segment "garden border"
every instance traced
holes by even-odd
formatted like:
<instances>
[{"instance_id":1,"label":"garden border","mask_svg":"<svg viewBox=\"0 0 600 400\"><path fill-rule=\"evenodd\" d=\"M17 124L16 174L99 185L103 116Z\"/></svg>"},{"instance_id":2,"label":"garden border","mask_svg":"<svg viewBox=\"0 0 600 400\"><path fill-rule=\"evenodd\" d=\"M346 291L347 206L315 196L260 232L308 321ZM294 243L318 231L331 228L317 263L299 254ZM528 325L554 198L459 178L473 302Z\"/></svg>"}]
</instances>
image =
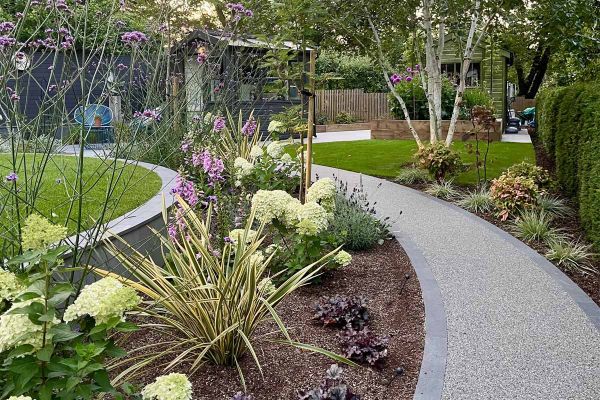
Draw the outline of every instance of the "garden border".
<instances>
[{"instance_id":1,"label":"garden border","mask_svg":"<svg viewBox=\"0 0 600 400\"><path fill-rule=\"evenodd\" d=\"M90 265L100 265L108 263L116 267L113 257L107 253L101 241L120 237L143 253L156 254L156 242L148 239L148 234L151 234L151 228L158 229L165 226L162 220L163 205L170 207L174 201L173 197L167 195L175 185L175 179L177 172L168 168L153 164L135 160L117 159L125 164L139 166L157 174L161 180L161 187L157 193L145 203L104 224L104 234L93 249L89 249L90 243L89 239L94 233L93 228L80 233L79 249L92 252ZM70 245L75 245L76 235L72 235L65 240ZM73 251L69 250L66 254L65 261L70 263Z\"/></svg>"}]
</instances>

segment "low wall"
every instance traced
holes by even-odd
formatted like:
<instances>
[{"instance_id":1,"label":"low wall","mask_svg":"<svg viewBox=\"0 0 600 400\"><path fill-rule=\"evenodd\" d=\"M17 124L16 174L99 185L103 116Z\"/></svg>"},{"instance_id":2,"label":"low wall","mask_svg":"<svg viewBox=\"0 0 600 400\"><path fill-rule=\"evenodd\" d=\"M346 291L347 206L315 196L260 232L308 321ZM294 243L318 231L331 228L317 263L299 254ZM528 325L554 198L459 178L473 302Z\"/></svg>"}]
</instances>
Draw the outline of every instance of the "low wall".
<instances>
[{"instance_id":1,"label":"low wall","mask_svg":"<svg viewBox=\"0 0 600 400\"><path fill-rule=\"evenodd\" d=\"M139 207L107 223L99 229L97 228L80 233L78 240L76 234L66 239L68 245L79 248L77 257L83 265L89 265L117 272L125 276L130 277L119 263L107 250L104 243L100 239L109 240L119 248L125 247L116 239L117 235L139 252L152 258L158 264L162 259L160 241L152 231L152 229L163 232L166 230L162 215L163 206L170 207L173 203L173 197L170 193L175 184L175 179L177 172L164 167L137 161L129 161L128 163L137 165L156 173L161 179L161 189L155 196ZM65 265L73 265L74 250L71 250L65 257ZM90 273L85 280L94 281L94 276Z\"/></svg>"},{"instance_id":2,"label":"low wall","mask_svg":"<svg viewBox=\"0 0 600 400\"><path fill-rule=\"evenodd\" d=\"M372 124L368 122L360 122L362 123L342 124L337 124L317 125L317 133L330 132L348 131L365 130L369 130Z\"/></svg>"},{"instance_id":3,"label":"low wall","mask_svg":"<svg viewBox=\"0 0 600 400\"><path fill-rule=\"evenodd\" d=\"M370 122L371 135L371 139L392 139L396 140L403 139L414 139L405 120L375 120ZM463 140L471 140L475 137L468 133L474 130L473 125L470 121L460 120L456 122L456 128L454 136L454 141ZM412 124L419 136L421 140L429 140L430 136L430 125L429 120L411 120ZM493 142L501 140L501 121L496 122L495 130L490 133L490 138ZM442 121L442 138L446 137L450 121ZM485 132L481 132L480 137L485 137Z\"/></svg>"}]
</instances>

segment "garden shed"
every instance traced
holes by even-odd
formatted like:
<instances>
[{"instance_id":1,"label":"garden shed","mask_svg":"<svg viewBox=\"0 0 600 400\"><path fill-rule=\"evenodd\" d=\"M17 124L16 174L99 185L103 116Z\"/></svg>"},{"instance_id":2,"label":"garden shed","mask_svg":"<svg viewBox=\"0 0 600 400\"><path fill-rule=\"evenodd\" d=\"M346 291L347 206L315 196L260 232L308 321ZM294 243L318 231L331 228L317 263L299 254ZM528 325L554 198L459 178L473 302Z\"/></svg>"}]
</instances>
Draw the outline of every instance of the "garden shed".
<instances>
[{"instance_id":1,"label":"garden shed","mask_svg":"<svg viewBox=\"0 0 600 400\"><path fill-rule=\"evenodd\" d=\"M226 107L235 114L241 110L244 115L248 115L252 110L255 118L261 122L261 131L265 133L270 120L270 116L292 106L301 104L303 97L298 87L290 81L281 83L280 78L269 74L269 69L263 65L264 57L270 49L274 49L274 45L251 35L242 36L226 34L221 31L198 30L193 32L177 46L175 51L177 56L176 69L184 79L186 108L188 119L202 115L214 109ZM298 50L298 46L291 42L283 42L276 49ZM304 56L305 70L308 66L310 49ZM302 54L292 62L303 63Z\"/></svg>"},{"instance_id":2,"label":"garden shed","mask_svg":"<svg viewBox=\"0 0 600 400\"><path fill-rule=\"evenodd\" d=\"M491 96L493 100L497 118L501 118L505 121L507 114L507 69L512 64L513 58L510 52L501 48L487 38L483 38L480 42L474 49L471 64L466 76L466 84L467 88L480 87L488 92ZM459 79L457 77L461 70L462 56L465 50L450 36L446 41L441 61L442 65L442 71L451 78Z\"/></svg>"}]
</instances>

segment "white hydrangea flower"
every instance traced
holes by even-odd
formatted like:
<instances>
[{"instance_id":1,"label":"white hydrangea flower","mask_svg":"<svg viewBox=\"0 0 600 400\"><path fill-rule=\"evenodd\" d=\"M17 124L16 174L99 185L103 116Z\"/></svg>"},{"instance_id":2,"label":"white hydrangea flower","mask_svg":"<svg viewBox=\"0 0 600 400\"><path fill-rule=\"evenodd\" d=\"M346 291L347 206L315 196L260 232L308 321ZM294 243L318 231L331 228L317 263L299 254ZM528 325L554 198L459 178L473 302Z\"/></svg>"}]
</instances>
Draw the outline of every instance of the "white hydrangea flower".
<instances>
[{"instance_id":1,"label":"white hydrangea flower","mask_svg":"<svg viewBox=\"0 0 600 400\"><path fill-rule=\"evenodd\" d=\"M270 222L274 219L280 219L284 217L288 204L293 201L291 195L284 191L280 190L267 191L265 190L258 190L252 198L252 206L255 212L256 219L261 222L266 223Z\"/></svg>"},{"instance_id":2,"label":"white hydrangea flower","mask_svg":"<svg viewBox=\"0 0 600 400\"><path fill-rule=\"evenodd\" d=\"M345 251L341 250L333 257L333 261L339 265L342 266L346 266L350 264L352 260L352 256L348 253Z\"/></svg>"},{"instance_id":3,"label":"white hydrangea flower","mask_svg":"<svg viewBox=\"0 0 600 400\"><path fill-rule=\"evenodd\" d=\"M257 145L253 145L250 151L250 157L254 159L263 156L263 148Z\"/></svg>"},{"instance_id":4,"label":"white hydrangea flower","mask_svg":"<svg viewBox=\"0 0 600 400\"><path fill-rule=\"evenodd\" d=\"M251 174L254 168L254 165L247 160L241 157L237 157L234 161L234 167L236 171L236 175L238 179L247 176Z\"/></svg>"},{"instance_id":5,"label":"white hydrangea flower","mask_svg":"<svg viewBox=\"0 0 600 400\"><path fill-rule=\"evenodd\" d=\"M295 222L296 232L301 235L314 236L326 230L329 224L329 213L320 205L314 202L308 202L299 206L295 207Z\"/></svg>"},{"instance_id":6,"label":"white hydrangea flower","mask_svg":"<svg viewBox=\"0 0 600 400\"><path fill-rule=\"evenodd\" d=\"M192 386L186 375L178 373L172 373L164 376L157 377L154 382L145 386L141 393L143 400L192 400Z\"/></svg>"},{"instance_id":7,"label":"white hydrangea flower","mask_svg":"<svg viewBox=\"0 0 600 400\"><path fill-rule=\"evenodd\" d=\"M272 158L277 159L281 157L284 154L285 150L285 144L278 141L273 141L268 145L266 150L268 155Z\"/></svg>"},{"instance_id":8,"label":"white hydrangea flower","mask_svg":"<svg viewBox=\"0 0 600 400\"><path fill-rule=\"evenodd\" d=\"M306 201L309 202L313 201L318 203L326 209L329 213L333 213L335 210L335 198L337 190L335 183L331 178L324 178L319 180L312 184L308 190L307 194Z\"/></svg>"},{"instance_id":9,"label":"white hydrangea flower","mask_svg":"<svg viewBox=\"0 0 600 400\"><path fill-rule=\"evenodd\" d=\"M35 352L43 347L43 325L36 325L30 320L27 314L10 314L6 313L0 316L0 353L17 347L23 345L31 345L33 348L31 352ZM21 302L14 303L9 310L9 311L25 307L35 302L40 302L44 299L34 299ZM47 331L46 340L51 342L52 336ZM61 322L56 318L48 324L57 324Z\"/></svg>"},{"instance_id":10,"label":"white hydrangea flower","mask_svg":"<svg viewBox=\"0 0 600 400\"><path fill-rule=\"evenodd\" d=\"M31 249L40 250L48 247L65 238L67 234L67 228L65 227L53 224L45 218L36 214L32 214L27 217L22 232L22 247L27 250Z\"/></svg>"},{"instance_id":11,"label":"white hydrangea flower","mask_svg":"<svg viewBox=\"0 0 600 400\"><path fill-rule=\"evenodd\" d=\"M262 264L265 260L265 258L262 252L258 251L254 253L249 257L249 261L251 265L260 264Z\"/></svg>"},{"instance_id":12,"label":"white hydrangea flower","mask_svg":"<svg viewBox=\"0 0 600 400\"><path fill-rule=\"evenodd\" d=\"M264 292L264 294L268 296L275 292L277 289L273 282L270 278L263 278L259 283L257 287L259 292Z\"/></svg>"},{"instance_id":13,"label":"white hydrangea flower","mask_svg":"<svg viewBox=\"0 0 600 400\"><path fill-rule=\"evenodd\" d=\"M285 163L291 163L293 160L290 154L286 153L281 156L281 161Z\"/></svg>"},{"instance_id":14,"label":"white hydrangea flower","mask_svg":"<svg viewBox=\"0 0 600 400\"><path fill-rule=\"evenodd\" d=\"M8 400L35 400L31 398L32 397L26 396L12 396L7 399Z\"/></svg>"},{"instance_id":15,"label":"white hydrangea flower","mask_svg":"<svg viewBox=\"0 0 600 400\"><path fill-rule=\"evenodd\" d=\"M282 133L283 125L281 122L273 120L271 120L269 124L267 129L269 133Z\"/></svg>"},{"instance_id":16,"label":"white hydrangea flower","mask_svg":"<svg viewBox=\"0 0 600 400\"><path fill-rule=\"evenodd\" d=\"M0 269L0 302L3 300L13 300L16 296L24 288L19 280L16 275L11 272Z\"/></svg>"},{"instance_id":17,"label":"white hydrangea flower","mask_svg":"<svg viewBox=\"0 0 600 400\"><path fill-rule=\"evenodd\" d=\"M228 235L229 238L235 243L237 243L240 239L244 237L245 229L235 229L231 231L230 231ZM250 243L254 241L255 240L257 236L257 232L253 230L249 229L247 233L246 238L246 243Z\"/></svg>"},{"instance_id":18,"label":"white hydrangea flower","mask_svg":"<svg viewBox=\"0 0 600 400\"><path fill-rule=\"evenodd\" d=\"M139 304L141 300L134 289L126 286L114 278L108 277L91 284L84 287L80 294L73 304L68 307L64 315L64 320L68 322L84 315L88 315L94 318L97 324L104 323L115 316L124 319L124 312L132 309Z\"/></svg>"}]
</instances>

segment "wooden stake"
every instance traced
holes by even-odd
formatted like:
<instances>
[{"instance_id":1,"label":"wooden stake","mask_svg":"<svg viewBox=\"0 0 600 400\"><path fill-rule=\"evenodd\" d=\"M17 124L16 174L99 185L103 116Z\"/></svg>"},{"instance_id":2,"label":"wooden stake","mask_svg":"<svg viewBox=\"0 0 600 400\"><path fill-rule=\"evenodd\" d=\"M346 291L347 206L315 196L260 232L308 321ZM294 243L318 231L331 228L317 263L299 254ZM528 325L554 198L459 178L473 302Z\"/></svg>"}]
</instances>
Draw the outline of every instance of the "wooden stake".
<instances>
[{"instance_id":1,"label":"wooden stake","mask_svg":"<svg viewBox=\"0 0 600 400\"><path fill-rule=\"evenodd\" d=\"M316 69L316 50L312 49L310 52L309 71L309 90L311 94L309 98L308 111L307 147L306 152L306 167L305 188L307 192L311 184L312 148L312 142L315 126L314 116L315 112L315 103L316 99L315 94L315 81L314 77Z\"/></svg>"}]
</instances>

